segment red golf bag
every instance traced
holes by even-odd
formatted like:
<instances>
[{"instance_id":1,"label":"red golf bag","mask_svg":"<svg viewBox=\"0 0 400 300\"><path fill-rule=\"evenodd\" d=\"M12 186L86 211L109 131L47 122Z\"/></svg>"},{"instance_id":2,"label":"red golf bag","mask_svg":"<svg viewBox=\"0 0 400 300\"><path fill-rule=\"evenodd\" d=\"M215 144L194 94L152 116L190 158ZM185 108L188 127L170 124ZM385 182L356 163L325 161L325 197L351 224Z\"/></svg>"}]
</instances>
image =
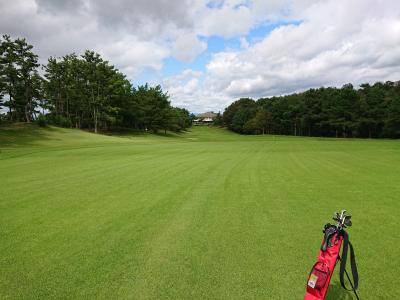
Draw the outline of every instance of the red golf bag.
<instances>
[{"instance_id":1,"label":"red golf bag","mask_svg":"<svg viewBox=\"0 0 400 300\"><path fill-rule=\"evenodd\" d=\"M358 286L358 274L355 259L354 250L349 240L347 232L342 228L346 227L343 220L341 225L339 224L335 226L330 224L326 224L323 231L324 233L324 237L318 257L316 262L312 268L307 280L306 293L304 297L305 300L321 300L325 299L329 284L337 261L340 261L340 281L343 288L350 291L354 291L356 298L359 299L356 290ZM350 245L350 257L351 267L354 284L351 280L345 268L347 259L347 253ZM345 273L351 285L350 289L347 288L344 281L344 275ZM351 226L350 218L348 215L347 226ZM340 249L343 244L342 256L339 255Z\"/></svg>"}]
</instances>

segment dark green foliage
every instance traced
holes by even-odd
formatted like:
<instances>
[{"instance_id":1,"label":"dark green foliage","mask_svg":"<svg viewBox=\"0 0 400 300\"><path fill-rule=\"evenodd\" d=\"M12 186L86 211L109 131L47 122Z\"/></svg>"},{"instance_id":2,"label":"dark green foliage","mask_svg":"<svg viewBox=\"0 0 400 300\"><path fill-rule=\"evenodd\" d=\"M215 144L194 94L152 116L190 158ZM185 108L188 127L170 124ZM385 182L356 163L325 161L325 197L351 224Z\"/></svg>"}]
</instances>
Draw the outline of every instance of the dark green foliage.
<instances>
[{"instance_id":1,"label":"dark green foliage","mask_svg":"<svg viewBox=\"0 0 400 300\"><path fill-rule=\"evenodd\" d=\"M133 98L139 108L140 115L137 120L140 126L145 128L146 130L150 130L156 133L160 130L165 130L169 127L172 116L172 112L170 112L170 105L167 94L163 92L160 86L150 87L147 84L143 86L140 86L136 89L134 89Z\"/></svg>"},{"instance_id":2,"label":"dark green foliage","mask_svg":"<svg viewBox=\"0 0 400 300\"><path fill-rule=\"evenodd\" d=\"M32 52L33 46L29 45L25 39L19 39L12 40L9 35L4 35L0 41L0 106L3 105L8 108L8 116L10 121L24 121L29 122L33 119L36 112L37 101L41 96L40 92L41 80L37 70L38 66L38 56ZM7 100L2 103L1 99L7 94Z\"/></svg>"},{"instance_id":3,"label":"dark green foliage","mask_svg":"<svg viewBox=\"0 0 400 300\"><path fill-rule=\"evenodd\" d=\"M214 120L213 124L214 126L218 126L222 127L223 125L223 120L222 116L220 112L218 112Z\"/></svg>"},{"instance_id":4,"label":"dark green foliage","mask_svg":"<svg viewBox=\"0 0 400 300\"><path fill-rule=\"evenodd\" d=\"M95 131L128 128L133 128L137 130L149 130L156 132L163 130L181 131L189 127L191 123L188 110L171 107L168 93L163 92L160 86L150 87L146 84L135 89L122 73L98 54L88 50L81 56L74 54L67 55L61 58L50 57L44 68L44 78L39 76L38 71L37 55L32 52L32 47L23 39L12 40L7 34L0 41L0 109L3 105L8 108L7 119L12 122L19 121L29 122L38 117L38 124L50 124L65 127L87 128ZM39 110L42 114L37 117Z\"/></svg>"},{"instance_id":5,"label":"dark green foliage","mask_svg":"<svg viewBox=\"0 0 400 300\"><path fill-rule=\"evenodd\" d=\"M244 127L247 121L254 117L256 112L257 106L254 100L247 98L243 98L239 100L232 103L229 107L225 109L223 116L223 120L227 127L235 132L244 133Z\"/></svg>"},{"instance_id":6,"label":"dark green foliage","mask_svg":"<svg viewBox=\"0 0 400 300\"><path fill-rule=\"evenodd\" d=\"M70 119L65 117L66 116L51 114L49 115L47 115L46 118L50 124L57 126L68 128L72 127L72 124Z\"/></svg>"},{"instance_id":7,"label":"dark green foliage","mask_svg":"<svg viewBox=\"0 0 400 300\"><path fill-rule=\"evenodd\" d=\"M48 125L48 121L45 115L41 114L39 114L38 118L36 120L37 124L41 127L46 127Z\"/></svg>"},{"instance_id":8,"label":"dark green foliage","mask_svg":"<svg viewBox=\"0 0 400 300\"><path fill-rule=\"evenodd\" d=\"M191 126L191 121L188 110L181 108L174 107L171 111L170 109L171 115L170 121L171 120L169 129L172 131L177 132L184 130L189 127Z\"/></svg>"},{"instance_id":9,"label":"dark green foliage","mask_svg":"<svg viewBox=\"0 0 400 300\"><path fill-rule=\"evenodd\" d=\"M256 101L244 98L234 102L224 110L223 121L228 128L236 132L246 134L279 134L301 136L350 137L375 138L385 137L394 138L400 138L400 89L399 82L379 83L372 85L362 84L357 91L351 84L347 84L340 88L327 88L311 89L306 92L279 97L263 98Z\"/></svg>"},{"instance_id":10,"label":"dark green foliage","mask_svg":"<svg viewBox=\"0 0 400 300\"><path fill-rule=\"evenodd\" d=\"M400 138L400 95L397 95L397 96L390 100L390 101L387 118L385 119L384 128L384 132L385 136L387 136L395 138Z\"/></svg>"}]
</instances>

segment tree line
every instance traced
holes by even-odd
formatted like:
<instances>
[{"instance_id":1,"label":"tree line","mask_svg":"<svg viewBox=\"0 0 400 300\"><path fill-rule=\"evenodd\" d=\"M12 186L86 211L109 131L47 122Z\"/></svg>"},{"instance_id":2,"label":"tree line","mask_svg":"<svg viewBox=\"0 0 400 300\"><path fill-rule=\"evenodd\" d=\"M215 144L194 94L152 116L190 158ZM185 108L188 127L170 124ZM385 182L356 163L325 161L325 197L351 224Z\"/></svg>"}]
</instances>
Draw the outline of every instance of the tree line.
<instances>
[{"instance_id":1,"label":"tree line","mask_svg":"<svg viewBox=\"0 0 400 300\"><path fill-rule=\"evenodd\" d=\"M346 84L342 88L326 87L315 89L310 89L304 92L284 96L258 99L242 98L234 102L225 109L222 118L224 125L233 131L243 134L276 134L302 136L342 137L379 138L400 138L400 82L388 81L384 83L378 82L372 85L367 83L361 85L359 89L355 89L352 84Z\"/></svg>"},{"instance_id":2,"label":"tree line","mask_svg":"<svg viewBox=\"0 0 400 300\"><path fill-rule=\"evenodd\" d=\"M154 132L171 130L177 132L185 129L191 125L189 113L186 109L174 107L170 103L168 94L162 90L160 86L151 87L147 84L135 87L127 80L126 76L95 52L87 50L83 55L69 54L60 58L50 57L45 65L41 66L38 62L38 56L33 51L33 46L27 43L25 39L12 39L8 34L0 38L0 107L5 113L0 114L0 121L5 120L11 122L31 122L35 120L42 124L49 123L66 127L87 128L95 131L102 130L111 130L117 128L133 128L137 130L150 130Z\"/></svg>"}]
</instances>

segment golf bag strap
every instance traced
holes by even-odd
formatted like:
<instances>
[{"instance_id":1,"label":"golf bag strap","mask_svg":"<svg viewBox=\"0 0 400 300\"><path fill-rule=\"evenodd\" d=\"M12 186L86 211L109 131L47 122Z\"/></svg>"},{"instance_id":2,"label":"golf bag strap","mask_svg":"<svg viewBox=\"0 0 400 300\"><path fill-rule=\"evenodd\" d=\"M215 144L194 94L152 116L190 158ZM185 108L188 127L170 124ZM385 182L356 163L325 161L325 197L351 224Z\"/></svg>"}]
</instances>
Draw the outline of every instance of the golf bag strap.
<instances>
[{"instance_id":1,"label":"golf bag strap","mask_svg":"<svg viewBox=\"0 0 400 300\"><path fill-rule=\"evenodd\" d=\"M349 245L350 247L350 258L351 268L354 286L355 291L358 287L358 283L359 281L357 268L355 259L355 255L353 247L349 240L349 238L347 232L343 230L342 232L343 234L343 246L341 259L340 268L340 280L341 286L345 289L350 291L354 289L348 289L345 284L344 280L344 276L346 265L348 249Z\"/></svg>"}]
</instances>

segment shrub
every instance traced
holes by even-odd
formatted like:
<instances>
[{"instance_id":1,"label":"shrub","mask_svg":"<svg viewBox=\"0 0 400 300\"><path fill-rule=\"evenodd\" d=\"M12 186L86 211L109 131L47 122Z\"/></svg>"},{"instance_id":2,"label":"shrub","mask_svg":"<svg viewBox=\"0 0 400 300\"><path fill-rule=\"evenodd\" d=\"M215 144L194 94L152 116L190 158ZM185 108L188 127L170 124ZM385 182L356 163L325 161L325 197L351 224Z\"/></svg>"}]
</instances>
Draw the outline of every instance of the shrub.
<instances>
[{"instance_id":1,"label":"shrub","mask_svg":"<svg viewBox=\"0 0 400 300\"><path fill-rule=\"evenodd\" d=\"M72 126L71 120L70 119L63 116L61 116L53 115L51 118L51 123L57 126L64 127L68 128Z\"/></svg>"},{"instance_id":2,"label":"shrub","mask_svg":"<svg viewBox=\"0 0 400 300\"><path fill-rule=\"evenodd\" d=\"M48 121L45 115L41 114L40 114L36 120L37 124L41 127L46 127L48 125Z\"/></svg>"}]
</instances>

